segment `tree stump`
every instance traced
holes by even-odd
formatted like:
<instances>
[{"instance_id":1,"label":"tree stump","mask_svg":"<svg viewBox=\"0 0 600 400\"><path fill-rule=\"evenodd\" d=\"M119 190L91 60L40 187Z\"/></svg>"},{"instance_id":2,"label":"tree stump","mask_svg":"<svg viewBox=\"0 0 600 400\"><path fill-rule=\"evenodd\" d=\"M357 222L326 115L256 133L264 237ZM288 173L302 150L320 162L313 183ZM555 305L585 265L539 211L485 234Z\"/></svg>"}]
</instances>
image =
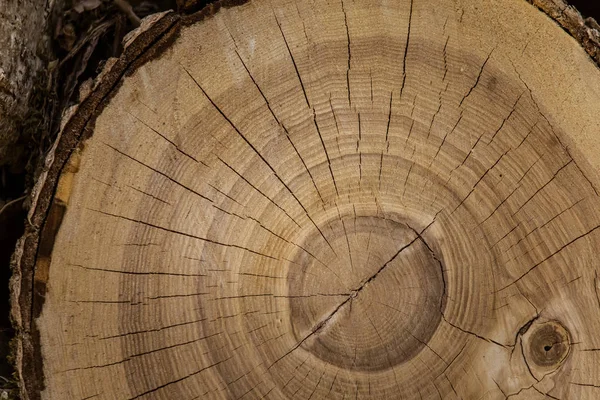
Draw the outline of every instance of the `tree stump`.
<instances>
[{"instance_id":1,"label":"tree stump","mask_svg":"<svg viewBox=\"0 0 600 400\"><path fill-rule=\"evenodd\" d=\"M60 138L34 194L30 228L14 258L22 274L16 277L14 318L21 328L18 359L25 399L588 399L600 398L600 286L597 255L600 244L600 166L597 111L600 100L600 72L581 47L545 15L523 0L363 1L254 1L244 4L222 3L189 18L166 13L145 21L119 60L111 60L79 107L67 112Z\"/></svg>"}]
</instances>

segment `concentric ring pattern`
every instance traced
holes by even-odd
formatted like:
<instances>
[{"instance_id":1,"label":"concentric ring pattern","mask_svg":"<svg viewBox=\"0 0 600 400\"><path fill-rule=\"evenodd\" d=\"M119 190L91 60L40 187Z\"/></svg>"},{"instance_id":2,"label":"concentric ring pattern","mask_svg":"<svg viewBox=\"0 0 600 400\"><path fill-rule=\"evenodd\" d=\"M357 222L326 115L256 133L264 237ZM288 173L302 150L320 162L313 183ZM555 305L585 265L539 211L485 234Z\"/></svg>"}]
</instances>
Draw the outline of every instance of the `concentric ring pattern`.
<instances>
[{"instance_id":1,"label":"concentric ring pattern","mask_svg":"<svg viewBox=\"0 0 600 400\"><path fill-rule=\"evenodd\" d=\"M96 122L93 135L83 146L66 217L58 237L43 320L64 334L42 337L44 352L60 347L66 353L60 365L46 364L49 395L67 390L70 397L149 399L349 399L479 398L487 393L507 395L532 383L510 379L510 372L525 368L519 329L554 306L549 301L590 262L591 249L600 244L597 193L562 141L565 134L553 126L543 99L537 98L510 58L492 44L461 30L461 9L428 1L252 1L185 28L171 48L127 77ZM112 388L72 385L65 382L103 381L110 378Z\"/></svg>"}]
</instances>

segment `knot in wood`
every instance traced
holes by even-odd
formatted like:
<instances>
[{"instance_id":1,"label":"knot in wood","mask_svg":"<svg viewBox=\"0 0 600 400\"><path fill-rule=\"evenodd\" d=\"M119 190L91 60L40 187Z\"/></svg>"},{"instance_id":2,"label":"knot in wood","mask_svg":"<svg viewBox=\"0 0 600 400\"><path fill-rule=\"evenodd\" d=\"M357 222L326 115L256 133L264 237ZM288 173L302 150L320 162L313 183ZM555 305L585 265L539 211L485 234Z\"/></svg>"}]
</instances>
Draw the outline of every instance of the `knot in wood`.
<instances>
[{"instance_id":1,"label":"knot in wood","mask_svg":"<svg viewBox=\"0 0 600 400\"><path fill-rule=\"evenodd\" d=\"M563 362L569 353L570 347L569 335L566 329L557 322L553 321L537 326L528 339L528 345L529 351L527 356L529 360L538 366L543 367L555 367Z\"/></svg>"}]
</instances>

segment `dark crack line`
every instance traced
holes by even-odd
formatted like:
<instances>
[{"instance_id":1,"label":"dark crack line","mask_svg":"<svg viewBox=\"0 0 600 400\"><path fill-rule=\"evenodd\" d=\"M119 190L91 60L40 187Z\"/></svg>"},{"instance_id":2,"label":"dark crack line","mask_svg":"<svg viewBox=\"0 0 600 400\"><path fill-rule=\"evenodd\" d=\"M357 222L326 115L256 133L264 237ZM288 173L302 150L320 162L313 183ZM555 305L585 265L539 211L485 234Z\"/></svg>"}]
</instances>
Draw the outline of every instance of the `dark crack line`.
<instances>
[{"instance_id":1,"label":"dark crack line","mask_svg":"<svg viewBox=\"0 0 600 400\"><path fill-rule=\"evenodd\" d=\"M515 188L502 200L486 218L478 224L478 227L484 224L506 203L519 188L521 186L515 186Z\"/></svg>"},{"instance_id":2,"label":"dark crack line","mask_svg":"<svg viewBox=\"0 0 600 400\"><path fill-rule=\"evenodd\" d=\"M526 357L522 339L521 338L520 344L521 352L523 359L528 371L532 377L537 381L535 382L539 382L539 380L534 374L527 360L527 357Z\"/></svg>"},{"instance_id":3,"label":"dark crack line","mask_svg":"<svg viewBox=\"0 0 600 400\"><path fill-rule=\"evenodd\" d=\"M388 119L386 129L385 141L388 142L389 136L389 131L391 122L392 114L393 96L393 92L394 91L390 92L390 98L388 115Z\"/></svg>"},{"instance_id":4,"label":"dark crack line","mask_svg":"<svg viewBox=\"0 0 600 400\"><path fill-rule=\"evenodd\" d=\"M189 341L178 343L171 345L147 351L140 353L130 355L125 358L121 360L104 364L94 365L89 366L85 367L79 367L58 371L59 373L63 373L73 371L96 369L104 368L120 364L126 363L130 361L135 358L158 352L175 348L191 344L217 336L222 334L219 332L214 334L213 334L194 339Z\"/></svg>"},{"instance_id":5,"label":"dark crack line","mask_svg":"<svg viewBox=\"0 0 600 400\"><path fill-rule=\"evenodd\" d=\"M568 162L558 169L548 181L534 192L512 215L515 215L529 203L534 197L551 183L552 183L557 176L563 169L567 168L570 164L574 162L575 161L571 158Z\"/></svg>"},{"instance_id":6,"label":"dark crack line","mask_svg":"<svg viewBox=\"0 0 600 400\"><path fill-rule=\"evenodd\" d=\"M403 91L405 86L407 75L406 67L407 55L409 47L411 34L411 30L413 10L413 4L414 0L410 0L410 5L408 22L407 33L407 38L403 58L403 77L401 86L400 91L400 97L402 97Z\"/></svg>"},{"instance_id":7,"label":"dark crack line","mask_svg":"<svg viewBox=\"0 0 600 400\"><path fill-rule=\"evenodd\" d=\"M209 275L203 274L188 274L180 273L158 272L150 272L128 271L123 271L119 270L89 267L83 265L77 264L70 264L69 262L68 266L81 268L86 270L106 272L127 275L155 276L157 275L162 276L192 277L205 277Z\"/></svg>"},{"instance_id":8,"label":"dark crack line","mask_svg":"<svg viewBox=\"0 0 600 400\"><path fill-rule=\"evenodd\" d=\"M415 164L414 160L409 168L409 169L404 182L404 185L402 197L404 199L407 188L408 180Z\"/></svg>"},{"instance_id":9,"label":"dark crack line","mask_svg":"<svg viewBox=\"0 0 600 400\"><path fill-rule=\"evenodd\" d=\"M451 130L445 134L443 138L441 143L437 149L436 153L432 159L429 166L431 167L431 166L436 159L440 152L448 136L453 133L458 126L461 121L463 117L463 113L461 111L461 113L455 124Z\"/></svg>"},{"instance_id":10,"label":"dark crack line","mask_svg":"<svg viewBox=\"0 0 600 400\"><path fill-rule=\"evenodd\" d=\"M313 122L321 141L323 149L327 159L332 180L337 194L339 195L338 189L332 169L330 158L328 153L319 127L316 118L316 113L315 109L311 104L308 98L308 96L295 59L292 53L281 25L276 15L273 10L273 14L281 34L287 50L295 70L299 82L305 98L306 104L308 109L312 111L313 117ZM330 244L324 236L324 238L333 251L333 249Z\"/></svg>"},{"instance_id":11,"label":"dark crack line","mask_svg":"<svg viewBox=\"0 0 600 400\"><path fill-rule=\"evenodd\" d=\"M208 318L201 318L196 320L183 322L151 329L134 331L130 332L122 333L115 335L106 336L97 338L100 340L106 340L116 338L120 338L132 335L144 334L153 332L157 332L175 327L189 325L199 323L204 321Z\"/></svg>"},{"instance_id":12,"label":"dark crack line","mask_svg":"<svg viewBox=\"0 0 600 400\"><path fill-rule=\"evenodd\" d=\"M165 178L171 182L195 195L196 195L202 199L208 201L214 208L214 201L208 197L198 192L176 180L171 177L163 172L143 162L116 148L109 144L103 142L101 143L108 147L117 153L127 158L148 169L156 173Z\"/></svg>"},{"instance_id":13,"label":"dark crack line","mask_svg":"<svg viewBox=\"0 0 600 400\"><path fill-rule=\"evenodd\" d=\"M473 336L477 338L504 348L505 349L511 348L515 347L511 345L506 345L492 339L488 338L485 337L473 332L462 328L458 326L451 322L447 319L446 318L444 313L442 313L442 317L446 323L458 330L466 334L472 335Z\"/></svg>"},{"instance_id":14,"label":"dark crack line","mask_svg":"<svg viewBox=\"0 0 600 400\"><path fill-rule=\"evenodd\" d=\"M506 233L499 239L494 243L492 244L491 248L494 248L501 242L505 239L512 233L520 227L522 223L522 221L521 221L517 224Z\"/></svg>"},{"instance_id":15,"label":"dark crack line","mask_svg":"<svg viewBox=\"0 0 600 400\"><path fill-rule=\"evenodd\" d=\"M520 143L517 145L515 149L519 149L523 144L529 137L537 127L538 123L537 121L528 131L528 133L522 138Z\"/></svg>"},{"instance_id":16,"label":"dark crack line","mask_svg":"<svg viewBox=\"0 0 600 400\"><path fill-rule=\"evenodd\" d=\"M413 128L415 123L415 119L412 119L408 134L406 138L404 147L406 148L407 145L412 135ZM413 146L413 156L414 154L414 150L415 148Z\"/></svg>"},{"instance_id":17,"label":"dark crack line","mask_svg":"<svg viewBox=\"0 0 600 400\"><path fill-rule=\"evenodd\" d=\"M573 382L569 382L569 384L577 386L586 387L591 387L595 388L600 389L600 385L599 385L584 383Z\"/></svg>"},{"instance_id":18,"label":"dark crack line","mask_svg":"<svg viewBox=\"0 0 600 400\"><path fill-rule=\"evenodd\" d=\"M144 396L155 392L166 387L192 377L199 374L204 371L215 367L233 358L233 355L228 358L212 364L206 367L201 368L192 373L162 385L156 387L147 391L141 393L135 396L128 399L129 400L134 400Z\"/></svg>"},{"instance_id":19,"label":"dark crack line","mask_svg":"<svg viewBox=\"0 0 600 400\"><path fill-rule=\"evenodd\" d=\"M509 284L494 292L501 291L517 283L526 276L539 266L541 265L561 252L566 248L583 238L597 230L600 229L600 225L599 225L576 237L542 260L537 263L524 273L515 280Z\"/></svg>"},{"instance_id":20,"label":"dark crack line","mask_svg":"<svg viewBox=\"0 0 600 400\"><path fill-rule=\"evenodd\" d=\"M588 183L596 196L600 198L600 195L598 191L595 186L585 173L583 171L571 154L569 148L563 144L562 143L558 137L556 133L554 133L555 136L567 154L571 159L580 173L583 177Z\"/></svg>"},{"instance_id":21,"label":"dark crack line","mask_svg":"<svg viewBox=\"0 0 600 400\"><path fill-rule=\"evenodd\" d=\"M464 97L462 99L459 104L459 107L461 107L463 103L471 94L475 88L478 84L480 80L485 67L495 49L495 47L488 55L484 61L478 73L478 75L475 82L471 87Z\"/></svg>"},{"instance_id":22,"label":"dark crack line","mask_svg":"<svg viewBox=\"0 0 600 400\"><path fill-rule=\"evenodd\" d=\"M463 205L475 190L479 184L486 177L489 172L495 168L506 155L510 150L508 150L502 154L482 175L478 180L473 186L469 193L467 195L456 207L452 212L451 215L460 207Z\"/></svg>"},{"instance_id":23,"label":"dark crack line","mask_svg":"<svg viewBox=\"0 0 600 400\"><path fill-rule=\"evenodd\" d=\"M300 85L306 102L308 108L311 109L311 104L308 98L306 90L302 79L300 75L299 70L294 57L293 56L285 35L282 28L281 24L278 19L274 11L273 10L273 14L283 39L285 45L292 62L294 68Z\"/></svg>"},{"instance_id":24,"label":"dark crack line","mask_svg":"<svg viewBox=\"0 0 600 400\"><path fill-rule=\"evenodd\" d=\"M435 380L437 380L440 376L445 374L446 372L450 367L458 358L463 352L465 349L467 345L467 343L465 343L461 349L449 363L446 363L446 366L442 372L436 376Z\"/></svg>"},{"instance_id":25,"label":"dark crack line","mask_svg":"<svg viewBox=\"0 0 600 400\"><path fill-rule=\"evenodd\" d=\"M228 194L224 192L215 186L209 183L207 185L225 197L239 205L243 207L246 207L234 198Z\"/></svg>"},{"instance_id":26,"label":"dark crack line","mask_svg":"<svg viewBox=\"0 0 600 400\"><path fill-rule=\"evenodd\" d=\"M378 180L378 190L380 193L381 189L381 180L382 174L383 168L382 170L383 163L383 159L384 155L382 150L380 157L379 169Z\"/></svg>"},{"instance_id":27,"label":"dark crack line","mask_svg":"<svg viewBox=\"0 0 600 400\"><path fill-rule=\"evenodd\" d=\"M389 308L399 313L404 316L410 317L410 315L403 311L397 308L385 303L378 301L375 300L375 302L379 304Z\"/></svg>"},{"instance_id":28,"label":"dark crack line","mask_svg":"<svg viewBox=\"0 0 600 400\"><path fill-rule=\"evenodd\" d=\"M522 181L528 174L535 165L541 160L542 156L540 156L522 175L521 177L516 184L515 187L509 195L504 198L501 202L487 218L482 221L479 225L481 225L494 215L494 214L505 202L509 200L512 196L521 186L520 184ZM509 249L513 247L514 245L509 248ZM520 241L524 239L520 239Z\"/></svg>"},{"instance_id":29,"label":"dark crack line","mask_svg":"<svg viewBox=\"0 0 600 400\"><path fill-rule=\"evenodd\" d=\"M447 287L444 270L444 266L441 260L437 256L433 250L423 236L423 233L432 225L435 219L429 224L420 232L415 229L411 226L409 227L417 237L425 246L433 259L435 260L439 267L442 280L442 289L443 289L439 308L443 316L443 309L444 300L447 296Z\"/></svg>"},{"instance_id":30,"label":"dark crack line","mask_svg":"<svg viewBox=\"0 0 600 400\"><path fill-rule=\"evenodd\" d=\"M423 240L419 237L421 236L417 236L407 244L402 247L386 262L370 277L356 289L352 290L352 295L345 301L347 301L357 296L365 287L365 286L371 282L391 263L405 250L408 248L418 240Z\"/></svg>"},{"instance_id":31,"label":"dark crack line","mask_svg":"<svg viewBox=\"0 0 600 400\"><path fill-rule=\"evenodd\" d=\"M445 185L448 185L453 176L453 173L460 168L464 166L464 165L467 161L485 134L485 132L484 131L477 139L468 152L465 157L459 165L451 170L451 171L448 175L448 179L446 180Z\"/></svg>"},{"instance_id":32,"label":"dark crack line","mask_svg":"<svg viewBox=\"0 0 600 400\"><path fill-rule=\"evenodd\" d=\"M434 114L430 123L427 135L428 140L431 134L431 131L435 122L435 120L441 110L442 106L442 98L441 100L442 89L438 94L438 107ZM447 89L448 85L446 85Z\"/></svg>"},{"instance_id":33,"label":"dark crack line","mask_svg":"<svg viewBox=\"0 0 600 400\"><path fill-rule=\"evenodd\" d=\"M549 394L550 393L545 393L541 391L534 386L531 387L540 394L549 398L556 400L562 400L558 398Z\"/></svg>"},{"instance_id":34,"label":"dark crack line","mask_svg":"<svg viewBox=\"0 0 600 400\"><path fill-rule=\"evenodd\" d=\"M341 220L345 235L349 258L352 272L354 272L354 265L352 256L351 247L349 242L349 238L347 232L347 231L344 220ZM338 208L338 212L339 214L339 210Z\"/></svg>"},{"instance_id":35,"label":"dark crack line","mask_svg":"<svg viewBox=\"0 0 600 400\"><path fill-rule=\"evenodd\" d=\"M406 249L419 239L419 235L409 243L400 248L382 267L359 287L351 292L350 295L325 317L318 322L311 330L308 334L307 334L289 350L273 362L267 369L268 371L276 364L297 349L311 337L316 334L322 329L323 329L330 320L348 303L358 296L360 292L364 289L366 285L372 281L392 262Z\"/></svg>"},{"instance_id":36,"label":"dark crack line","mask_svg":"<svg viewBox=\"0 0 600 400\"><path fill-rule=\"evenodd\" d=\"M340 130L338 121L336 113L335 113L331 99L331 94L329 97L330 112L331 110L332 115L335 125L337 134L336 139L337 146L338 150L338 153L341 157L341 150L339 144L339 139L342 135Z\"/></svg>"},{"instance_id":37,"label":"dark crack line","mask_svg":"<svg viewBox=\"0 0 600 400\"><path fill-rule=\"evenodd\" d=\"M326 266L326 264L305 248L304 247L299 245L292 241L286 239L280 235L276 233L271 229L270 229L263 224L257 219L253 217L249 216L247 218L253 221L259 226L270 234L287 243L295 246L301 249L302 250L318 262L324 266Z\"/></svg>"},{"instance_id":38,"label":"dark crack line","mask_svg":"<svg viewBox=\"0 0 600 400\"><path fill-rule=\"evenodd\" d=\"M524 93L521 93L513 105L510 112L509 113L502 121L500 125L496 131L495 131L490 139L487 144L491 144L494 140L495 138L500 132L507 122L511 117L516 110L516 107L521 98L523 94Z\"/></svg>"},{"instance_id":39,"label":"dark crack line","mask_svg":"<svg viewBox=\"0 0 600 400\"><path fill-rule=\"evenodd\" d=\"M405 332L414 339L421 344L427 348L441 360L446 366L446 369L449 365L449 364L445 359L441 357L441 355L437 352L426 342L420 339L414 335L407 329L403 327L402 328L404 332Z\"/></svg>"},{"instance_id":40,"label":"dark crack line","mask_svg":"<svg viewBox=\"0 0 600 400\"><path fill-rule=\"evenodd\" d=\"M447 55L447 48L450 37L450 35L448 35L446 39L445 44L443 50L444 70L444 74L442 80L442 82L444 82L446 78L448 72Z\"/></svg>"},{"instance_id":41,"label":"dark crack line","mask_svg":"<svg viewBox=\"0 0 600 400\"><path fill-rule=\"evenodd\" d=\"M240 249L251 253L257 255L271 259L275 260L279 260L278 258L249 249L239 245L234 244L230 244L219 242L214 240L191 234L180 231L175 230L158 225L148 222L127 217L122 215L114 214L90 208L86 208L87 210L99 213L108 216L128 221L160 230L169 233L183 236L202 241L208 243L225 247L230 247Z\"/></svg>"},{"instance_id":42,"label":"dark crack line","mask_svg":"<svg viewBox=\"0 0 600 400\"><path fill-rule=\"evenodd\" d=\"M200 292L196 293L177 294L167 295L163 295L151 296L145 298L148 300L153 300L171 298L181 298L190 297L205 296L211 294L210 292Z\"/></svg>"},{"instance_id":43,"label":"dark crack line","mask_svg":"<svg viewBox=\"0 0 600 400\"><path fill-rule=\"evenodd\" d=\"M508 398L506 394L497 381L493 378L491 378L494 383L495 383L497 387L503 395L504 395L505 399L506 400L506 398Z\"/></svg>"},{"instance_id":44,"label":"dark crack line","mask_svg":"<svg viewBox=\"0 0 600 400\"><path fill-rule=\"evenodd\" d=\"M322 297L320 296L327 297L346 297L352 294L350 293L316 293L318 294L304 295L275 295L272 297L277 298L288 298L286 299L295 298L303 298Z\"/></svg>"},{"instance_id":45,"label":"dark crack line","mask_svg":"<svg viewBox=\"0 0 600 400\"><path fill-rule=\"evenodd\" d=\"M286 135L288 141L296 153L303 165L308 174L319 197L322 203L324 203L323 197L318 188L315 181L313 176L299 152L291 139L291 135L283 123L279 119L274 112L269 101L259 85L254 78L249 69L238 52L239 51L235 50L236 55L243 66L254 85L264 100L266 105L277 124L282 128Z\"/></svg>"},{"instance_id":46,"label":"dark crack line","mask_svg":"<svg viewBox=\"0 0 600 400\"><path fill-rule=\"evenodd\" d=\"M175 148L179 152L193 161L202 165L206 167L210 167L202 161L197 159L188 153L184 151L173 141L160 132L149 125L144 121L134 114L126 110L125 111L146 127L162 138Z\"/></svg>"},{"instance_id":47,"label":"dark crack line","mask_svg":"<svg viewBox=\"0 0 600 400\"><path fill-rule=\"evenodd\" d=\"M337 370L336 368L336 372L331 384L328 392L325 398L329 398L329 394L330 394L336 382L340 369L338 368Z\"/></svg>"},{"instance_id":48,"label":"dark crack line","mask_svg":"<svg viewBox=\"0 0 600 400\"><path fill-rule=\"evenodd\" d=\"M122 151L104 142L101 143L103 144L119 154L131 160L156 173L165 178L171 182L204 200L208 201L213 208L226 214L232 216L242 219L246 218L237 214L226 210L220 207L215 204L214 200L185 185L161 171L149 165L142 162Z\"/></svg>"},{"instance_id":49,"label":"dark crack line","mask_svg":"<svg viewBox=\"0 0 600 400\"><path fill-rule=\"evenodd\" d=\"M330 157L321 132L317 121L317 116L315 108L314 107L312 108L313 122L316 129L321 142L324 153L325 153L328 164L328 166L334 187L337 195L339 196L339 193L337 184L333 173L331 161Z\"/></svg>"},{"instance_id":50,"label":"dark crack line","mask_svg":"<svg viewBox=\"0 0 600 400\"><path fill-rule=\"evenodd\" d=\"M454 386L449 378L446 374L444 374L450 386L456 397L460 399L461 400L463 400L462 396L459 395L456 390Z\"/></svg>"},{"instance_id":51,"label":"dark crack line","mask_svg":"<svg viewBox=\"0 0 600 400\"><path fill-rule=\"evenodd\" d=\"M340 0L341 6L344 16L344 21L347 39L347 56L348 54L347 63L346 77L348 92L348 97L349 107L352 107L351 95L350 82L350 77L349 77L351 66L351 61L352 57L351 52L351 42L348 23L347 14L343 0Z\"/></svg>"},{"instance_id":52,"label":"dark crack line","mask_svg":"<svg viewBox=\"0 0 600 400\"><path fill-rule=\"evenodd\" d=\"M540 226L535 228L527 233L527 234L520 239L513 245L512 245L505 251L508 251L514 247L520 244L521 242L529 237L535 232L537 231L538 232L546 226L551 223L562 215L570 210L578 204L584 200L585 199L581 199L576 202L567 208L563 210L557 214Z\"/></svg>"},{"instance_id":53,"label":"dark crack line","mask_svg":"<svg viewBox=\"0 0 600 400\"><path fill-rule=\"evenodd\" d=\"M600 294L598 286L598 273L596 269L595 273L595 277L593 282L594 284L594 288L596 297L598 304L599 308L600 306Z\"/></svg>"},{"instance_id":54,"label":"dark crack line","mask_svg":"<svg viewBox=\"0 0 600 400\"><path fill-rule=\"evenodd\" d=\"M365 310L362 310L365 316L369 322L379 339L381 347L385 348L386 347L382 337L373 321L372 320ZM386 358L388 362L389 369L393 369L393 364L391 360L390 359L389 354L390 353L386 352ZM406 357L406 353L400 348L398 349L402 351L402 352L405 357Z\"/></svg>"},{"instance_id":55,"label":"dark crack line","mask_svg":"<svg viewBox=\"0 0 600 400\"><path fill-rule=\"evenodd\" d=\"M506 395L505 393L506 399L504 400L507 400L512 397L520 395L522 392L527 391L533 388L535 388L535 385L540 382L535 382L529 386L523 387L518 390L519 391Z\"/></svg>"},{"instance_id":56,"label":"dark crack line","mask_svg":"<svg viewBox=\"0 0 600 400\"><path fill-rule=\"evenodd\" d=\"M540 311L536 306L521 290L517 285L517 290L522 297L528 302L535 311L536 315L527 323L519 330L518 334L523 335L524 335L534 321L538 319L540 315ZM515 339L515 343L516 345L516 341Z\"/></svg>"},{"instance_id":57,"label":"dark crack line","mask_svg":"<svg viewBox=\"0 0 600 400\"><path fill-rule=\"evenodd\" d=\"M322 231L313 220L305 206L300 201L296 195L283 180L271 165L264 157L233 123L218 106L208 95L201 86L185 67L181 66L183 69L196 85L206 98L224 119L234 130L240 137L268 167L283 186L295 200L305 213L307 217L319 232L325 241L334 253L335 255L335 252L329 241L325 236ZM316 118L314 115L314 108L313 110L313 115L316 125ZM332 178L333 180L333 173ZM335 179L334 184L335 186Z\"/></svg>"},{"instance_id":58,"label":"dark crack line","mask_svg":"<svg viewBox=\"0 0 600 400\"><path fill-rule=\"evenodd\" d=\"M358 133L357 150L359 153L359 189L361 188L362 182L362 152L360 148L360 147L362 140L362 132L361 115L359 111L358 116Z\"/></svg>"},{"instance_id":59,"label":"dark crack line","mask_svg":"<svg viewBox=\"0 0 600 400\"><path fill-rule=\"evenodd\" d=\"M248 276L260 278L275 279L281 279L286 280L289 278L285 277L278 276L259 274L243 272L238 272L237 275L244 276Z\"/></svg>"},{"instance_id":60,"label":"dark crack line","mask_svg":"<svg viewBox=\"0 0 600 400\"><path fill-rule=\"evenodd\" d=\"M185 67L181 66L186 73L202 93L206 99L210 102L213 107L248 146L263 162L291 195L305 212L310 219L307 210L294 193L279 175L271 165L257 149L225 114L206 92L199 83Z\"/></svg>"},{"instance_id":61,"label":"dark crack line","mask_svg":"<svg viewBox=\"0 0 600 400\"><path fill-rule=\"evenodd\" d=\"M278 204L254 185L246 178L234 168L225 161L220 158L217 155L217 159L227 167L257 192L270 202L272 204L282 211L290 220L296 224L296 226L300 228L300 226L290 214Z\"/></svg>"},{"instance_id":62,"label":"dark crack line","mask_svg":"<svg viewBox=\"0 0 600 400\"><path fill-rule=\"evenodd\" d=\"M373 80L372 73L371 69L369 69L370 83L370 97L372 105L373 105L374 101L373 84Z\"/></svg>"},{"instance_id":63,"label":"dark crack line","mask_svg":"<svg viewBox=\"0 0 600 400\"><path fill-rule=\"evenodd\" d=\"M511 62L514 70L519 79L527 89L530 97L534 105L538 112L546 122L551 129L553 134L563 149L574 162L578 169L582 175L587 181L591 188L594 192L596 196L600 196L600 195L594 184L592 182L579 166L573 158L570 153L568 146L564 145L554 130L553 126L545 115L542 111L537 102L533 96L533 92L529 86L521 76L518 71L518 70L512 61Z\"/></svg>"}]
</instances>

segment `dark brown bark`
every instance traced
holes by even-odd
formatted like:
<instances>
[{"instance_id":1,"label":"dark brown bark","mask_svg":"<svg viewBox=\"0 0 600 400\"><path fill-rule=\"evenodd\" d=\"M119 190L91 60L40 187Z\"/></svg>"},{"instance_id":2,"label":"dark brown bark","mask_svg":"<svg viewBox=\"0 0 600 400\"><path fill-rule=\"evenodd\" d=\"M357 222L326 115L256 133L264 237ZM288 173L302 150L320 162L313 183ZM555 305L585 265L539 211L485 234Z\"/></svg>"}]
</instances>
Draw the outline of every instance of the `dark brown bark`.
<instances>
[{"instance_id":1,"label":"dark brown bark","mask_svg":"<svg viewBox=\"0 0 600 400\"><path fill-rule=\"evenodd\" d=\"M50 0L45 2L33 0L17 1L9 0L0 3L0 48L2 52L0 59L0 166L11 165L15 169L23 168L27 154L25 154L26 141L39 134L36 129L44 126L44 114L38 109L31 109L31 102L43 103L43 99L37 98L47 91L48 81L48 65L52 57L50 28L53 20L54 10L60 10L63 0Z\"/></svg>"}]
</instances>

